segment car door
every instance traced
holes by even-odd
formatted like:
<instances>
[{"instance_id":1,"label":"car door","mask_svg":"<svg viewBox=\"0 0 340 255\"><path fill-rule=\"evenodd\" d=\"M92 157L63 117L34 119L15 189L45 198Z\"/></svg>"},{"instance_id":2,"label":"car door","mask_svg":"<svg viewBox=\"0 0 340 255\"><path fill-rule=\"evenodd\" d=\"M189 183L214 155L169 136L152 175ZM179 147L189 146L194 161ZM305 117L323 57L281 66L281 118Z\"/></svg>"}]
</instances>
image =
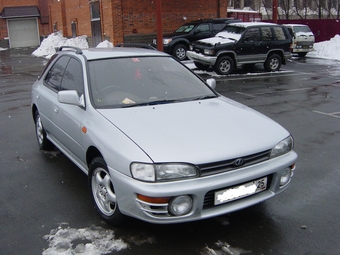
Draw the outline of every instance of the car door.
<instances>
[{"instance_id":1,"label":"car door","mask_svg":"<svg viewBox=\"0 0 340 255\"><path fill-rule=\"evenodd\" d=\"M257 63L260 57L261 47L261 42L260 31L259 27L250 27L248 28L247 28L236 47L237 56L237 60L238 64L247 63Z\"/></svg>"},{"instance_id":2,"label":"car door","mask_svg":"<svg viewBox=\"0 0 340 255\"><path fill-rule=\"evenodd\" d=\"M46 75L42 76L44 86L41 86L36 96L39 103L39 111L44 128L48 135L51 139L55 140L55 136L58 132L58 128L56 125L56 109L58 108L58 104L57 94L60 90L60 86L65 68L69 60L69 57L63 56L58 59L56 54L50 61L52 67L48 70L46 70Z\"/></svg>"},{"instance_id":3,"label":"car door","mask_svg":"<svg viewBox=\"0 0 340 255\"><path fill-rule=\"evenodd\" d=\"M211 36L211 30L209 25L210 24L204 23L199 25L191 32L191 36L190 41L194 41L207 38Z\"/></svg>"},{"instance_id":4,"label":"car door","mask_svg":"<svg viewBox=\"0 0 340 255\"><path fill-rule=\"evenodd\" d=\"M85 113L85 108L80 106L62 103L58 103L56 106L55 113L56 115L55 122L58 128L58 132L56 133L56 137L61 144L68 150L73 154L83 161L85 157L84 149L82 145L81 136L82 132L81 131L82 127L81 123ZM60 91L67 90L76 90L81 101L84 96L84 87L83 68L82 63L78 59L71 57L68 62L64 72L63 77L61 82Z\"/></svg>"},{"instance_id":5,"label":"car door","mask_svg":"<svg viewBox=\"0 0 340 255\"><path fill-rule=\"evenodd\" d=\"M261 60L261 61L265 61L267 57L269 52L274 48L275 48L275 44L273 42L274 38L273 35L273 31L270 26L263 26L265 27L261 27L261 53L259 56Z\"/></svg>"}]
</instances>

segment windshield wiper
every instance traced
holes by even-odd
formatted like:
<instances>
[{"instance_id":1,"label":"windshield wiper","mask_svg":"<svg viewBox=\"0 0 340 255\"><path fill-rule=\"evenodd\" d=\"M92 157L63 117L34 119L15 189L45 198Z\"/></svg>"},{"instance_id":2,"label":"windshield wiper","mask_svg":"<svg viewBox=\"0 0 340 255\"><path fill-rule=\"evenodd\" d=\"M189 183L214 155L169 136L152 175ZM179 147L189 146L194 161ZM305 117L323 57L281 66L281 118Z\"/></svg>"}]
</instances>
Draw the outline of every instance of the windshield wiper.
<instances>
[{"instance_id":1,"label":"windshield wiper","mask_svg":"<svg viewBox=\"0 0 340 255\"><path fill-rule=\"evenodd\" d=\"M218 97L215 95L206 95L199 97L192 100L202 100L207 99L214 98Z\"/></svg>"},{"instance_id":2,"label":"windshield wiper","mask_svg":"<svg viewBox=\"0 0 340 255\"><path fill-rule=\"evenodd\" d=\"M234 38L221 36L218 36L219 38L232 40L234 41L238 41Z\"/></svg>"},{"instance_id":3,"label":"windshield wiper","mask_svg":"<svg viewBox=\"0 0 340 255\"><path fill-rule=\"evenodd\" d=\"M163 99L165 100L161 100L146 102L134 104L130 104L122 106L124 108L134 107L141 106L148 106L153 105L166 104L170 103L179 102L179 100L173 100Z\"/></svg>"}]
</instances>

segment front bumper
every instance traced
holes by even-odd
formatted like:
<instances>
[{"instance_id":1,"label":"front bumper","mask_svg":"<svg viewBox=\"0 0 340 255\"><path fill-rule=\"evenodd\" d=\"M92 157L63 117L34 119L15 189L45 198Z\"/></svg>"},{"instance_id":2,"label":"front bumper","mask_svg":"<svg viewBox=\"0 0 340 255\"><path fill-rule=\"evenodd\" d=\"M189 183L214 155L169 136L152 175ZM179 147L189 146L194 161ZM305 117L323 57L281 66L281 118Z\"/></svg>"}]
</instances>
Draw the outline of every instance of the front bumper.
<instances>
[{"instance_id":1,"label":"front bumper","mask_svg":"<svg viewBox=\"0 0 340 255\"><path fill-rule=\"evenodd\" d=\"M203 177L178 181L158 183L148 183L139 181L118 172L113 169L109 168L115 189L120 210L123 214L148 222L161 224L178 223L198 220L218 216L248 207L268 199L282 192L288 188L290 181L285 185L280 187L280 178L285 168L289 167L294 165L297 159L297 154L294 151L276 158L268 160L258 164L219 174ZM261 192L219 205L207 204L208 195L214 194L215 191L219 191L258 179L267 176L269 181L267 189ZM190 211L186 215L180 216L174 216L167 212L167 203L157 205L141 202L137 197L137 193L144 196L161 198L166 197L173 197L189 195L193 201L193 205Z\"/></svg>"},{"instance_id":2,"label":"front bumper","mask_svg":"<svg viewBox=\"0 0 340 255\"><path fill-rule=\"evenodd\" d=\"M194 61L199 62L205 65L215 65L217 58L217 56L210 56L204 55L200 53L197 53L193 51L187 51L186 53L188 58Z\"/></svg>"}]
</instances>

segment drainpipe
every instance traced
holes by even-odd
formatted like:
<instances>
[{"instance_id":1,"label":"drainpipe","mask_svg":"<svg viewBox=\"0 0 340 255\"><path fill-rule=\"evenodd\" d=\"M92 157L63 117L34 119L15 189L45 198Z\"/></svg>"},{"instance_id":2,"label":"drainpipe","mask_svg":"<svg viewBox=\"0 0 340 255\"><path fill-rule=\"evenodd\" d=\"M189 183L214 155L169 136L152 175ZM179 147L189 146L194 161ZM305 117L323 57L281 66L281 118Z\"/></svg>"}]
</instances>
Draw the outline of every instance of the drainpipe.
<instances>
[{"instance_id":1,"label":"drainpipe","mask_svg":"<svg viewBox=\"0 0 340 255\"><path fill-rule=\"evenodd\" d=\"M163 39L162 22L162 10L161 6L162 4L161 0L156 0L156 18L157 36L157 48L159 51L163 51Z\"/></svg>"}]
</instances>

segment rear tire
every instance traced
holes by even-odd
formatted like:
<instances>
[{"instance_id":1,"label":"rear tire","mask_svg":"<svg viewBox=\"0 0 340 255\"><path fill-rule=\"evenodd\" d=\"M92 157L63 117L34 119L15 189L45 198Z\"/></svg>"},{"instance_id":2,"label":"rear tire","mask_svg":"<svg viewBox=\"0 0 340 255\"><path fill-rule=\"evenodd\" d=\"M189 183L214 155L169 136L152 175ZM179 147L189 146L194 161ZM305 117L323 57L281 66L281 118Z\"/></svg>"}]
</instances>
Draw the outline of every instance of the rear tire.
<instances>
[{"instance_id":1,"label":"rear tire","mask_svg":"<svg viewBox=\"0 0 340 255\"><path fill-rule=\"evenodd\" d=\"M44 150L46 151L53 150L55 147L47 138L45 129L44 129L40 116L39 111L36 111L34 121L35 119L35 131L38 143L40 150Z\"/></svg>"},{"instance_id":2,"label":"rear tire","mask_svg":"<svg viewBox=\"0 0 340 255\"><path fill-rule=\"evenodd\" d=\"M88 181L90 191L92 200L96 209L99 214L105 221L114 226L119 225L123 220L124 215L120 212L115 191L113 185L111 177L107 168L107 166L103 158L98 157L93 159L89 166Z\"/></svg>"},{"instance_id":3,"label":"rear tire","mask_svg":"<svg viewBox=\"0 0 340 255\"><path fill-rule=\"evenodd\" d=\"M234 62L231 57L227 56L221 56L217 61L214 67L214 69L217 74L224 75L230 74L234 69Z\"/></svg>"},{"instance_id":4,"label":"rear tire","mask_svg":"<svg viewBox=\"0 0 340 255\"><path fill-rule=\"evenodd\" d=\"M276 54L271 54L267 59L264 64L264 68L267 72L271 72L278 71L280 69L282 61L280 56Z\"/></svg>"}]
</instances>

